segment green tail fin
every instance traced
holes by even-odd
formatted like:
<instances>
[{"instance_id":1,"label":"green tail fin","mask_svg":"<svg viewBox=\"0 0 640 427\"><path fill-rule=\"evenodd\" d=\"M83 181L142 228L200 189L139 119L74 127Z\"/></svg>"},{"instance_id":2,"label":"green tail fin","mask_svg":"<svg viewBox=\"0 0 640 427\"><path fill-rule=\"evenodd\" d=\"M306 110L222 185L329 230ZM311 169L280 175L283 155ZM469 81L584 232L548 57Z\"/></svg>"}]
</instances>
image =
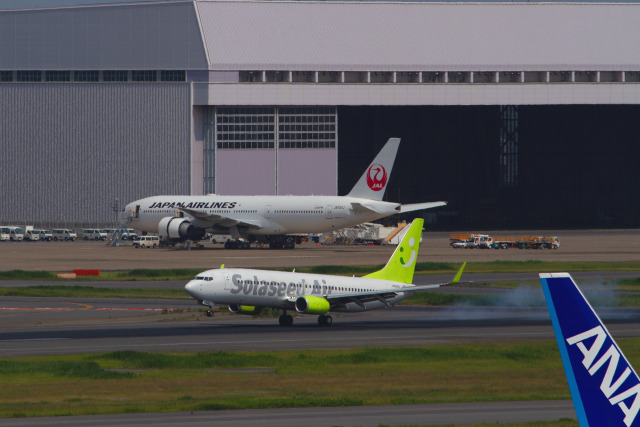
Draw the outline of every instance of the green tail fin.
<instances>
[{"instance_id":1,"label":"green tail fin","mask_svg":"<svg viewBox=\"0 0 640 427\"><path fill-rule=\"evenodd\" d=\"M411 284L413 279L422 232L424 221L422 218L416 218L410 225L402 240L383 269L364 276L364 277L378 279L394 281Z\"/></svg>"}]
</instances>

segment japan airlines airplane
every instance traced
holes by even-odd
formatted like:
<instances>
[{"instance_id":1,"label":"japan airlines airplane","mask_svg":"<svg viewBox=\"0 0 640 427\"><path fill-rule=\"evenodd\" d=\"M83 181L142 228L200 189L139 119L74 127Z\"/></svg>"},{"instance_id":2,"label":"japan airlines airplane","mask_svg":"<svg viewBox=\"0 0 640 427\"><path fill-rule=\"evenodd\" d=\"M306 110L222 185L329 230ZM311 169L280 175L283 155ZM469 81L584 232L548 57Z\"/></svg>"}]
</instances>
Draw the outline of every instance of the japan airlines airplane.
<instances>
[{"instance_id":1,"label":"japan airlines airplane","mask_svg":"<svg viewBox=\"0 0 640 427\"><path fill-rule=\"evenodd\" d=\"M319 325L329 325L333 322L329 312L362 312L386 307L412 296L416 292L458 282L466 263L460 269L453 280L446 284L424 285L417 286L412 284L424 219L415 219L384 268L363 277L353 277L247 269L224 268L205 271L199 274L185 286L185 290L201 304L211 308L214 304L227 305L232 313L255 315L264 307L282 310L279 322L281 326L291 326L294 318L286 311L295 311L302 314L319 315L318 320ZM207 315L213 315L211 309Z\"/></svg>"},{"instance_id":2,"label":"japan airlines airplane","mask_svg":"<svg viewBox=\"0 0 640 427\"><path fill-rule=\"evenodd\" d=\"M216 234L230 234L235 240L227 244L226 248L248 247L248 242L258 240L270 243L271 248L294 248L294 239L286 235L329 232L382 218L394 214L443 206L447 202L437 202L410 204L402 204L382 201L400 142L400 138L390 138L347 196L221 196L217 195L191 196L155 196L137 200L127 205L120 215L120 221L139 231L158 233L162 238L174 241L201 240L207 231Z\"/></svg>"},{"instance_id":3,"label":"japan airlines airplane","mask_svg":"<svg viewBox=\"0 0 640 427\"><path fill-rule=\"evenodd\" d=\"M540 275L543 289L579 423L581 427L624 426L640 425L640 420L636 421L640 406L640 379L600 319L568 273L546 273Z\"/></svg>"}]
</instances>

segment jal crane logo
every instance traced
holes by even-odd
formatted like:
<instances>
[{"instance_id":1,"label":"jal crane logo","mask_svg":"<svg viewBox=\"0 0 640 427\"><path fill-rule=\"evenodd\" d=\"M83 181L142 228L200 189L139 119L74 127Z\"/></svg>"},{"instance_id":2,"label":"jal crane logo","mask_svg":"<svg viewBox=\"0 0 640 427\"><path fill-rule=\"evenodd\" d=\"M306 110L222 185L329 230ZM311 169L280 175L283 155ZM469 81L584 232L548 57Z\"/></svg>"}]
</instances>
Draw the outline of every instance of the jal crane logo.
<instances>
[{"instance_id":1,"label":"jal crane logo","mask_svg":"<svg viewBox=\"0 0 640 427\"><path fill-rule=\"evenodd\" d=\"M371 190L375 191L379 191L384 189L386 185L387 181L387 174L385 169L382 165L378 164L372 164L369 168L367 172L367 184Z\"/></svg>"}]
</instances>

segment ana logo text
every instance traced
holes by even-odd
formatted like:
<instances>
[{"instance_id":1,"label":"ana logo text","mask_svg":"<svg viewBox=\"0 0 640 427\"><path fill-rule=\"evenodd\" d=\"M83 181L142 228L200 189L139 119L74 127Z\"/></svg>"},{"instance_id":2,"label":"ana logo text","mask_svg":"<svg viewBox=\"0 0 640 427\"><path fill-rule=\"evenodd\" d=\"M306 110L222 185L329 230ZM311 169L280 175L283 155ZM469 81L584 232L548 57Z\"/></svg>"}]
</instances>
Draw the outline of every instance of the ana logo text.
<instances>
[{"instance_id":1,"label":"ana logo text","mask_svg":"<svg viewBox=\"0 0 640 427\"><path fill-rule=\"evenodd\" d=\"M600 385L600 390L609 401L611 405L618 405L625 415L624 422L628 427L632 425L640 409L640 382L619 393L614 395L622 385L632 372L623 357L622 362L624 370L614 382L614 376L616 373L620 359L620 354L613 342L597 361L596 360L607 339L607 335L601 326L596 327L567 339L568 345L576 345L583 355L582 365L587 369L589 374L592 376L608 361L606 371ZM590 348L586 348L583 341L593 337L595 338ZM624 402L633 397L633 401L630 408Z\"/></svg>"},{"instance_id":2,"label":"ana logo text","mask_svg":"<svg viewBox=\"0 0 640 427\"><path fill-rule=\"evenodd\" d=\"M367 172L367 184L371 190L375 191L379 191L384 189L386 185L387 181L387 174L385 169L382 165L378 164L372 164Z\"/></svg>"}]
</instances>

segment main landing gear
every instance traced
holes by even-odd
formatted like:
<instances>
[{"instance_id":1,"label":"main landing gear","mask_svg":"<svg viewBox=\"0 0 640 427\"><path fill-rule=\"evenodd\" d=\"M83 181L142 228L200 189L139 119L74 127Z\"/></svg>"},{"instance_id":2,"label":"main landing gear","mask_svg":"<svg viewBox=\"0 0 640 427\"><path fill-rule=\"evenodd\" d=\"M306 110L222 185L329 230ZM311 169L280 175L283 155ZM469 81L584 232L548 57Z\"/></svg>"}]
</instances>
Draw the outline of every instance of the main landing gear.
<instances>
[{"instance_id":1,"label":"main landing gear","mask_svg":"<svg viewBox=\"0 0 640 427\"><path fill-rule=\"evenodd\" d=\"M293 237L283 236L270 236L268 241L270 249L295 249L295 240Z\"/></svg>"},{"instance_id":2,"label":"main landing gear","mask_svg":"<svg viewBox=\"0 0 640 427\"><path fill-rule=\"evenodd\" d=\"M279 318L279 322L280 326L292 326L293 324L293 318L291 315L287 315L285 310L283 313Z\"/></svg>"},{"instance_id":3,"label":"main landing gear","mask_svg":"<svg viewBox=\"0 0 640 427\"><path fill-rule=\"evenodd\" d=\"M249 249L251 244L247 241L238 239L239 240L227 240L225 243L224 248L227 249Z\"/></svg>"},{"instance_id":4,"label":"main landing gear","mask_svg":"<svg viewBox=\"0 0 640 427\"><path fill-rule=\"evenodd\" d=\"M318 318L318 324L321 326L330 326L332 323L332 317L329 315L320 315Z\"/></svg>"},{"instance_id":5,"label":"main landing gear","mask_svg":"<svg viewBox=\"0 0 640 427\"><path fill-rule=\"evenodd\" d=\"M279 318L279 326L293 326L293 318L291 315L287 315L285 310ZM329 315L320 315L318 318L318 324L321 326L330 326L332 323L332 317Z\"/></svg>"}]
</instances>

